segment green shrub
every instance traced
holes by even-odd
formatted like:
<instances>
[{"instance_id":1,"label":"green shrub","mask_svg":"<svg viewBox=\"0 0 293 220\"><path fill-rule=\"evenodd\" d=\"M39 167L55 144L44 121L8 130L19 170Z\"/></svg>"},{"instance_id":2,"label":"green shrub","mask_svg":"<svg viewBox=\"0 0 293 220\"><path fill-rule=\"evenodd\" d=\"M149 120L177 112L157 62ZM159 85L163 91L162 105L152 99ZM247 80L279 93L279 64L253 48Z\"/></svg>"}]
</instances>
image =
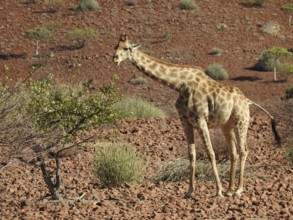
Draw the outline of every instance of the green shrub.
<instances>
[{"instance_id":1,"label":"green shrub","mask_svg":"<svg viewBox=\"0 0 293 220\"><path fill-rule=\"evenodd\" d=\"M80 0L80 3L78 9L82 11L95 10L99 9L99 4L97 0Z\"/></svg>"},{"instance_id":2,"label":"green shrub","mask_svg":"<svg viewBox=\"0 0 293 220\"><path fill-rule=\"evenodd\" d=\"M281 10L285 11L283 12L292 13L293 11L293 3L286 3L281 6Z\"/></svg>"},{"instance_id":3,"label":"green shrub","mask_svg":"<svg viewBox=\"0 0 293 220\"><path fill-rule=\"evenodd\" d=\"M215 63L208 66L208 67L205 71L206 74L210 77L215 80L224 80L229 78L229 76L225 69L223 68L221 64Z\"/></svg>"},{"instance_id":4,"label":"green shrub","mask_svg":"<svg viewBox=\"0 0 293 220\"><path fill-rule=\"evenodd\" d=\"M288 87L290 88L286 88L285 91L286 97L284 98L288 99L293 98L293 87Z\"/></svg>"},{"instance_id":5,"label":"green shrub","mask_svg":"<svg viewBox=\"0 0 293 220\"><path fill-rule=\"evenodd\" d=\"M24 34L25 38L29 39L31 41L35 42L36 46L36 50L35 53L37 57L39 54L39 41L46 41L52 39L54 36L53 32L47 28L45 27L37 27L39 28L34 28L26 30L25 30Z\"/></svg>"},{"instance_id":6,"label":"green shrub","mask_svg":"<svg viewBox=\"0 0 293 220\"><path fill-rule=\"evenodd\" d=\"M293 75L293 64L281 64L277 69L278 72L280 77L283 78L281 79L286 81L290 75Z\"/></svg>"},{"instance_id":7,"label":"green shrub","mask_svg":"<svg viewBox=\"0 0 293 220\"><path fill-rule=\"evenodd\" d=\"M212 50L208 53L211 55L221 55L222 53L222 49L215 47L216 48L212 48Z\"/></svg>"},{"instance_id":8,"label":"green shrub","mask_svg":"<svg viewBox=\"0 0 293 220\"><path fill-rule=\"evenodd\" d=\"M97 37L98 34L97 33L94 29L89 28L81 29L79 28L77 28L73 30L69 32L68 31L68 36L71 40L76 41L79 45L80 47L84 47L86 41L93 38Z\"/></svg>"},{"instance_id":9,"label":"green shrub","mask_svg":"<svg viewBox=\"0 0 293 220\"><path fill-rule=\"evenodd\" d=\"M96 93L89 93L93 90L90 82L84 83L82 87L77 89L73 89L70 87L66 87L52 84L52 76L48 78L40 81L32 81L29 86L31 97L29 104L28 102L27 110L29 114L34 120L34 126L39 129L46 132L52 129L58 128L59 133L70 139L73 136L77 135L78 131L83 130L106 123L110 123L116 119L120 119L123 115L114 105L120 98L113 83L109 86L100 88L100 92Z\"/></svg>"},{"instance_id":10,"label":"green shrub","mask_svg":"<svg viewBox=\"0 0 293 220\"><path fill-rule=\"evenodd\" d=\"M195 0L180 0L179 7L180 9L185 10L194 10L198 8L197 4L196 4Z\"/></svg>"},{"instance_id":11,"label":"green shrub","mask_svg":"<svg viewBox=\"0 0 293 220\"><path fill-rule=\"evenodd\" d=\"M178 158L171 160L164 163L157 173L154 175L153 180L156 184L157 183L161 181L166 182L174 182L181 181L185 180L189 178L190 170L190 164L189 160L181 158ZM210 163L205 162L201 161L196 162L195 176L197 180L213 180L214 176ZM227 178L229 173L230 168L230 164L224 163L226 164L218 164L219 177L223 178Z\"/></svg>"},{"instance_id":12,"label":"green shrub","mask_svg":"<svg viewBox=\"0 0 293 220\"><path fill-rule=\"evenodd\" d=\"M94 164L94 171L97 176L99 181L103 186L107 187L120 186L126 183L128 184L137 181L142 176L144 169L144 163L137 154L135 150L131 146L124 144L120 144L104 143L96 148L97 151L95 155Z\"/></svg>"},{"instance_id":13,"label":"green shrub","mask_svg":"<svg viewBox=\"0 0 293 220\"><path fill-rule=\"evenodd\" d=\"M158 108L152 104L144 101L138 98L133 98L129 97L125 99L116 104L116 107L121 111L128 115L129 118L149 118L153 117L158 118L162 118L166 117L166 115L164 111Z\"/></svg>"}]
</instances>

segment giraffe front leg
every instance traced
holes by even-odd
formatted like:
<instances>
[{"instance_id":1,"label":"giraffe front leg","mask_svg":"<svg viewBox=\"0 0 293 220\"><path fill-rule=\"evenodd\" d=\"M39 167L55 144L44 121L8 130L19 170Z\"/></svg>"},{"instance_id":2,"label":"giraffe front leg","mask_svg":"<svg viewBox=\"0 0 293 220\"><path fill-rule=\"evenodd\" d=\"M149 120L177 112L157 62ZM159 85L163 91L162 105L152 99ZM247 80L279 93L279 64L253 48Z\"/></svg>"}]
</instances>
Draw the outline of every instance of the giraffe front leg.
<instances>
[{"instance_id":1,"label":"giraffe front leg","mask_svg":"<svg viewBox=\"0 0 293 220\"><path fill-rule=\"evenodd\" d=\"M212 167L216 183L217 193L216 191L216 196L221 197L223 197L222 190L222 185L219 176L216 164L215 154L213 149L212 146L209 133L208 127L206 121L203 119L199 120L198 121L198 130L200 134L206 149L206 151L210 160Z\"/></svg>"},{"instance_id":2,"label":"giraffe front leg","mask_svg":"<svg viewBox=\"0 0 293 220\"><path fill-rule=\"evenodd\" d=\"M185 198L192 198L192 193L194 192L195 186L195 170L196 154L194 138L194 130L192 125L184 115L181 111L180 107L182 106L180 105L176 105L180 118L184 131L188 144L188 152L190 163L190 168L189 185L188 190L185 195ZM179 101L181 100L179 99L178 99Z\"/></svg>"}]
</instances>

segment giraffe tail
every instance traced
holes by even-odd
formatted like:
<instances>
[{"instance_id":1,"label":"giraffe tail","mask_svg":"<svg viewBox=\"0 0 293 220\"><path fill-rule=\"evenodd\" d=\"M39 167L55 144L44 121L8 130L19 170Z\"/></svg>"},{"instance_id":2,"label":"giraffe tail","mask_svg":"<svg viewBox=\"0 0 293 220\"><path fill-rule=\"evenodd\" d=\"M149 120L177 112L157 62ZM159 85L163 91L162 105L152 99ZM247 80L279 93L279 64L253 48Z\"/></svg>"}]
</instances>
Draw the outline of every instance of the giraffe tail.
<instances>
[{"instance_id":1,"label":"giraffe tail","mask_svg":"<svg viewBox=\"0 0 293 220\"><path fill-rule=\"evenodd\" d=\"M276 122L274 117L265 109L261 106L254 102L253 103L250 99L250 103L257 107L263 111L270 116L271 120L271 126L273 135L274 135L275 142L279 147L281 144L281 138L277 131L276 126Z\"/></svg>"}]
</instances>

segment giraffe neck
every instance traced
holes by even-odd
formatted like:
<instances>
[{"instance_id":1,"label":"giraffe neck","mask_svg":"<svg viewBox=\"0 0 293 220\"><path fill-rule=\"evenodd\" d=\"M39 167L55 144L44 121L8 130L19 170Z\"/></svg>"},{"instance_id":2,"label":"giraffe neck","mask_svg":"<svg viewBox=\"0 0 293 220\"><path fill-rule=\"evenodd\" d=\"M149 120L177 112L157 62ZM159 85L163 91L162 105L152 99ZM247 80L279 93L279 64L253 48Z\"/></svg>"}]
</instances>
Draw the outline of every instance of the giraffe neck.
<instances>
[{"instance_id":1,"label":"giraffe neck","mask_svg":"<svg viewBox=\"0 0 293 220\"><path fill-rule=\"evenodd\" d=\"M164 84L178 91L187 86L188 82L192 81L195 82L196 75L193 67L174 65L175 64L170 64L152 57L138 50L133 51L131 60L133 64L137 66L143 73L152 78L159 81Z\"/></svg>"}]
</instances>

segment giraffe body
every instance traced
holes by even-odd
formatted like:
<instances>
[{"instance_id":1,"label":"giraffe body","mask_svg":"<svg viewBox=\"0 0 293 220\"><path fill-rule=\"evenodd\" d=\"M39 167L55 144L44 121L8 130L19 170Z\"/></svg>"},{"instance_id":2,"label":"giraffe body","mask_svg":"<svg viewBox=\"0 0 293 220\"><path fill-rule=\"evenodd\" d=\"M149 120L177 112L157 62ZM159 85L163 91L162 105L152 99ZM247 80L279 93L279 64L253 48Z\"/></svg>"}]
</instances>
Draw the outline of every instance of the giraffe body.
<instances>
[{"instance_id":1,"label":"giraffe body","mask_svg":"<svg viewBox=\"0 0 293 220\"><path fill-rule=\"evenodd\" d=\"M220 128L227 140L231 163L229 188L225 195L230 196L234 194L240 196L243 190L243 177L246 158L248 154L247 143L247 133L249 124L250 114L249 107L252 103L267 113L271 118L273 122L273 117L264 109L244 96L242 92L236 87L226 86L220 84L206 75L201 67L193 66L184 66L172 64L166 62L152 57L138 50L139 46L130 43L126 35L120 38L113 61L118 65L124 60L128 59L139 69L145 74L178 91L179 95L175 105L182 123L188 144L188 148L190 163L190 177L189 188L186 197L191 197L194 190L195 180L195 166L196 156L194 130L197 130L203 142L212 166L216 183L218 196L223 196L222 187L216 164L215 155L209 135L209 128ZM237 191L234 191L236 167L237 162L240 157L240 171ZM279 137L272 122L275 139L279 142Z\"/></svg>"}]
</instances>

